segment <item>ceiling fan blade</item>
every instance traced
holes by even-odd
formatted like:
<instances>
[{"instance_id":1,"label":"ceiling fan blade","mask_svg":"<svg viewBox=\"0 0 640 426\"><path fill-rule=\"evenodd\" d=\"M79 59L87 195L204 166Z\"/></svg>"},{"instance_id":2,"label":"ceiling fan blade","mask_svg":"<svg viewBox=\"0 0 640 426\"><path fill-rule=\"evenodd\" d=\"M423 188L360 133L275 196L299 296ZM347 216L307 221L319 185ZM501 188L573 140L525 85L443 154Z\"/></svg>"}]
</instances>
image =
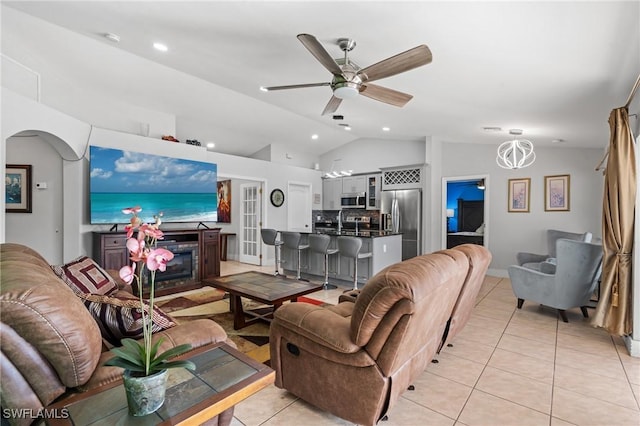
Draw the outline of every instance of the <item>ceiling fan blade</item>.
<instances>
[{"instance_id":1,"label":"ceiling fan blade","mask_svg":"<svg viewBox=\"0 0 640 426\"><path fill-rule=\"evenodd\" d=\"M360 94L369 98L399 107L403 107L408 102L414 97L408 94L384 87L372 84L361 85Z\"/></svg>"},{"instance_id":2,"label":"ceiling fan blade","mask_svg":"<svg viewBox=\"0 0 640 426\"><path fill-rule=\"evenodd\" d=\"M426 45L421 45L414 48L386 59L360 70L358 74L361 78L363 82L379 80L388 77L428 64L432 61L432 53Z\"/></svg>"},{"instance_id":3,"label":"ceiling fan blade","mask_svg":"<svg viewBox=\"0 0 640 426\"><path fill-rule=\"evenodd\" d=\"M320 63L330 72L335 75L342 75L342 70L340 67L313 35L307 34L299 34L297 37L301 42Z\"/></svg>"},{"instance_id":4,"label":"ceiling fan blade","mask_svg":"<svg viewBox=\"0 0 640 426\"><path fill-rule=\"evenodd\" d=\"M342 99L332 96L330 100L323 111L322 114L323 115L329 114L335 112L338 108L342 101Z\"/></svg>"},{"instance_id":5,"label":"ceiling fan blade","mask_svg":"<svg viewBox=\"0 0 640 426\"><path fill-rule=\"evenodd\" d=\"M324 82L326 83L317 83L301 84L291 85L275 86L265 87L261 88L266 91L270 91L283 90L292 89L305 88L314 87L329 86L332 84L328 82Z\"/></svg>"}]
</instances>

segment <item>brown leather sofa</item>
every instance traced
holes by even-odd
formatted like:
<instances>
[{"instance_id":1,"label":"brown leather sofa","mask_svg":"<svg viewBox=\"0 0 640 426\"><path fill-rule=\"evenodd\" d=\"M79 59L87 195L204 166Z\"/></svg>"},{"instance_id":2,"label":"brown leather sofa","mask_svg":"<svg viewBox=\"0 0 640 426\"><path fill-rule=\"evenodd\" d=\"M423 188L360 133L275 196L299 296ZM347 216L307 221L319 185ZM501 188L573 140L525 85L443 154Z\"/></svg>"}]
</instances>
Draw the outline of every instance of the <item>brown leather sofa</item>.
<instances>
[{"instance_id":1,"label":"brown leather sofa","mask_svg":"<svg viewBox=\"0 0 640 426\"><path fill-rule=\"evenodd\" d=\"M26 409L36 413L53 402L62 399L71 394L96 388L122 378L122 369L103 365L112 355L103 346L101 334L97 324L81 301L65 283L55 275L46 260L31 248L18 244L6 243L0 245L0 375L2 424L28 425L35 419L27 418L5 418L4 414L12 409ZM159 333L154 333L154 339L165 336L161 351L183 343L189 343L195 348L221 341L228 341L225 331L215 322L204 319L191 322L186 326L179 325ZM212 420L212 425L228 425L233 417L233 407Z\"/></svg>"},{"instance_id":2,"label":"brown leather sofa","mask_svg":"<svg viewBox=\"0 0 640 426\"><path fill-rule=\"evenodd\" d=\"M271 366L276 370L276 386L287 390L317 407L351 422L363 425L374 425L392 408L399 397L423 372L442 344L444 333L462 289L470 277L484 277L490 254L483 246L468 251L459 247L417 257L387 267L369 280L353 301L342 301L335 306L325 307L302 303L291 303L280 308L275 314L270 331ZM475 266L470 275L470 263Z\"/></svg>"},{"instance_id":3,"label":"brown leather sofa","mask_svg":"<svg viewBox=\"0 0 640 426\"><path fill-rule=\"evenodd\" d=\"M461 251L467 256L469 263L469 270L464 284L458 296L444 334L442 339L441 348L451 343L458 334L464 327L470 318L492 257L491 253L482 246L474 244L465 244L453 248Z\"/></svg>"}]
</instances>

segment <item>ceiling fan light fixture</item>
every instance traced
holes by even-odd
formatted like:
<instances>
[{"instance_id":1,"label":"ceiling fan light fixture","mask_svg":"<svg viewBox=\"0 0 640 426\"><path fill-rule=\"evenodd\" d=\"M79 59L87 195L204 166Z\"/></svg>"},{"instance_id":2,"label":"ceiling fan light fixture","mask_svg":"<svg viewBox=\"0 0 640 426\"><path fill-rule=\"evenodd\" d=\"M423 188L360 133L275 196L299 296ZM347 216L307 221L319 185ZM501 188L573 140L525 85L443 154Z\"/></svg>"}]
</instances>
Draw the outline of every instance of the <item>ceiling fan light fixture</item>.
<instances>
[{"instance_id":1,"label":"ceiling fan light fixture","mask_svg":"<svg viewBox=\"0 0 640 426\"><path fill-rule=\"evenodd\" d=\"M333 95L340 99L348 99L353 98L359 95L358 85L354 83L348 82L340 83L334 86Z\"/></svg>"}]
</instances>

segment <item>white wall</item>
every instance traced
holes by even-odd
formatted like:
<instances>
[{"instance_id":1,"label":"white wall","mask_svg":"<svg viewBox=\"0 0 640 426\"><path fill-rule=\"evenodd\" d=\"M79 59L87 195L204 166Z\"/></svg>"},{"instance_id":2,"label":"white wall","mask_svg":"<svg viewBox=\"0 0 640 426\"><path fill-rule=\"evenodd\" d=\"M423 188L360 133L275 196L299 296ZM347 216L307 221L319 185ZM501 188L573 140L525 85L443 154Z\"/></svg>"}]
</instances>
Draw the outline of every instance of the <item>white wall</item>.
<instances>
[{"instance_id":1,"label":"white wall","mask_svg":"<svg viewBox=\"0 0 640 426\"><path fill-rule=\"evenodd\" d=\"M265 181L265 195L275 188L285 189L290 180L312 184L312 194L322 193L321 172L309 169L206 151L207 148L169 142L158 139L97 128L93 128L41 104L3 89L2 95L3 123L0 151L10 164L19 159L26 164L39 164L38 169L47 170L45 178L50 180L51 187L62 187L62 197L49 205L35 209L32 214L23 216L19 225L26 232L15 234L12 229L12 241L31 244L37 251L52 252L53 240L35 238L38 234L54 235L57 228L48 222L52 209L59 209L55 214L63 218L63 253L52 254L48 259L52 264L70 260L78 255L91 253L91 232L108 230L109 226L90 225L88 210L88 160L76 160L83 158L88 144L215 163L218 165L218 174L226 178ZM14 146L14 139L7 141L11 136L22 131L35 129L50 134L43 137L65 147L44 150L34 149L23 150L20 146ZM287 200L282 208L273 207L263 195L263 225L279 229L287 229ZM1 241L5 241L5 229L10 225L3 208L0 214ZM321 203L311 205L313 209L321 209ZM178 225L166 225L165 229L174 228ZM36 144L45 143L41 139Z\"/></svg>"},{"instance_id":2,"label":"white wall","mask_svg":"<svg viewBox=\"0 0 640 426\"><path fill-rule=\"evenodd\" d=\"M472 174L489 174L489 187L488 198L490 213L486 231L490 234L490 249L493 255L492 269L505 269L515 262L515 254L520 251L539 253L547 253L545 231L550 228L574 232L592 232L595 237L601 238L601 220L603 185L602 175L593 170L602 156L602 150L596 149L549 147L537 147L535 150L537 158L534 164L526 168L518 170L505 170L495 164L496 147L489 145L461 144L444 144L442 160L443 164L443 176L456 176ZM570 174L570 212L544 212L544 176ZM530 213L507 213L508 180L513 178L531 178Z\"/></svg>"},{"instance_id":3,"label":"white wall","mask_svg":"<svg viewBox=\"0 0 640 426\"><path fill-rule=\"evenodd\" d=\"M56 150L47 142L36 136L12 137L7 141L6 156L8 164L28 164L32 166L32 213L6 213L6 242L18 242L34 247L38 247L38 251L52 264L62 264L63 231L62 210L62 160ZM47 189L36 189L36 182L43 182L47 184Z\"/></svg>"},{"instance_id":4,"label":"white wall","mask_svg":"<svg viewBox=\"0 0 640 426\"><path fill-rule=\"evenodd\" d=\"M425 141L392 141L376 139L359 139L328 152L320 156L320 170L327 172L332 171L351 170L355 173L377 172L381 168L413 164L422 164L425 157Z\"/></svg>"},{"instance_id":5,"label":"white wall","mask_svg":"<svg viewBox=\"0 0 640 426\"><path fill-rule=\"evenodd\" d=\"M506 268L515 262L515 256L518 251L546 253L545 231L550 228L579 232L591 231L597 239L601 237L601 219L603 184L602 174L593 171L602 155L602 150L596 149L552 147L536 147L537 160L532 166L519 170L506 170L497 166L495 159L497 146L480 144L465 144L447 143L436 137L430 137L421 142L395 142L384 144L369 140L353 142L322 156L321 164L325 165L333 159L341 158L345 168L352 168L356 172L370 171L390 165L399 166L426 162L428 176L423 187L425 201L423 216L424 228L424 248L426 252L439 249L442 241L441 192L441 181L443 177L474 175L488 175L488 218L489 248L493 256L491 267L492 273L506 276ZM570 212L544 212L544 175L570 174ZM531 192L530 213L507 213L508 178L531 177ZM363 154L365 148L370 148Z\"/></svg>"}]
</instances>

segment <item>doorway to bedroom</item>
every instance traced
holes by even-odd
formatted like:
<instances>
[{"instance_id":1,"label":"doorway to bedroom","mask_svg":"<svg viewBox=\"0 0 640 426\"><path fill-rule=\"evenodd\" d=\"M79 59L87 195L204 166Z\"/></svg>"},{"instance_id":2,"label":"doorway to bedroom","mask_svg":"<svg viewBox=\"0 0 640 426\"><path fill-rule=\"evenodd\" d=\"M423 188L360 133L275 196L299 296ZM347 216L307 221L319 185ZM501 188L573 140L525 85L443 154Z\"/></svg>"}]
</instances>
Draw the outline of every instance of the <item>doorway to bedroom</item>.
<instances>
[{"instance_id":1,"label":"doorway to bedroom","mask_svg":"<svg viewBox=\"0 0 640 426\"><path fill-rule=\"evenodd\" d=\"M489 230L486 224L488 220L488 192L489 188L487 175L473 175L469 176L449 177L443 178L442 202L443 222L442 240L441 244L443 248L449 248L466 243L470 243L488 246Z\"/></svg>"}]
</instances>

